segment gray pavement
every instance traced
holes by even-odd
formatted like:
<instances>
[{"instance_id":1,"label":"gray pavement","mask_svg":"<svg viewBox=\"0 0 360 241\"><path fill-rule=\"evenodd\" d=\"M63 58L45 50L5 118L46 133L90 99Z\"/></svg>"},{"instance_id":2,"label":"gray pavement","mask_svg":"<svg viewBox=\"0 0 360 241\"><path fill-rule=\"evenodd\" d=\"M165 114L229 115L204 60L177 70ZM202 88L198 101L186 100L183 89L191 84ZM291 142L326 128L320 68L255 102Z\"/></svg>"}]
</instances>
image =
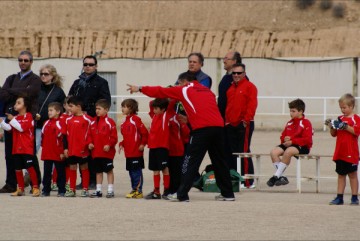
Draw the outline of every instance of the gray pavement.
<instances>
[{"instance_id":1,"label":"gray pavement","mask_svg":"<svg viewBox=\"0 0 360 241\"><path fill-rule=\"evenodd\" d=\"M321 180L320 193L315 193L315 182L302 182L303 193L299 194L295 192L295 179L290 178L290 183L286 186L270 188L265 185L267 178L261 179L261 191L247 190L237 193L235 202L220 202L214 200L215 193L203 193L195 189L190 190L190 203L174 203L163 200L128 200L124 196L131 189L128 174L125 170L125 160L123 155L117 155L115 161L115 186L116 198L112 199L101 198L97 199L83 198L57 198L54 192L51 197L41 198L34 198L29 195L22 197L11 197L6 194L0 194L0 240L360 240L360 234L358 222L360 213L360 207L349 205L350 194L347 186L344 206L331 206L327 203L333 198L336 192L336 179ZM279 140L279 132L269 132L255 131L253 138L252 147L252 152L267 153ZM317 131L314 136L314 147L311 153L324 154L332 154L335 143L335 139L326 132ZM321 175L337 177L334 171L335 167L330 158L321 160ZM150 192L152 188L152 176L150 170L144 169L144 193ZM315 165L313 161L303 162L302 170L304 174L315 174ZM262 160L262 173L270 177L273 173L273 168L269 160ZM5 178L5 161L0 161L0 184ZM295 173L295 162L293 161L286 173L290 175ZM202 164L202 169L209 161L207 157ZM3 144L0 144L0 154L4 151ZM103 187L106 192L106 180Z\"/></svg>"}]
</instances>

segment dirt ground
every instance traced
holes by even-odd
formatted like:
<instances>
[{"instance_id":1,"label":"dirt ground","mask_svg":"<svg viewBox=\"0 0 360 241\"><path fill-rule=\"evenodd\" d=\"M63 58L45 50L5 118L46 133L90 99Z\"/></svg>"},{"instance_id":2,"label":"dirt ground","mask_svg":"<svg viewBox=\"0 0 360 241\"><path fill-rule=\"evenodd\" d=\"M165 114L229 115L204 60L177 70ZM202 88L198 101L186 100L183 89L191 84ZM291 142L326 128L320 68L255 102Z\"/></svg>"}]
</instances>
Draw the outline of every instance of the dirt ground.
<instances>
[{"instance_id":1,"label":"dirt ground","mask_svg":"<svg viewBox=\"0 0 360 241\"><path fill-rule=\"evenodd\" d=\"M315 193L315 182L302 182L304 192L300 194L296 193L295 179L290 178L290 183L286 186L270 188L265 185L266 180L260 179L262 191L250 190L244 190L236 194L236 202L220 202L214 200L215 193L203 193L195 189L190 190L190 203L175 203L163 200L129 200L124 197L130 189L130 182L125 167L124 157L117 155L115 162L115 187L116 197L112 199L101 198L95 199L77 197L73 198L57 198L54 192L51 197L44 197L34 198L29 195L22 197L11 197L7 194L0 194L0 220L1 240L360 240L360 233L358 223L360 212L360 207L349 206L350 194L347 186L345 197L345 206L331 206L327 204L333 198L336 191L336 179L321 180L320 193ZM278 142L279 132L263 132L255 131L252 144L253 152L266 153ZM316 132L314 136L314 144L313 153L332 154L335 140L326 132ZM335 166L330 159L324 158L321 163L321 176L336 176L334 170ZM150 192L152 188L152 176L150 170L144 170L144 193ZM303 162L302 170L304 174L313 174L315 170L315 165L313 161ZM262 160L262 173L271 176L273 172L273 168L269 160ZM0 161L0 181L5 180L5 161ZM295 173L295 162L292 162L286 173L290 175ZM210 160L205 159L202 166L206 165ZM1 143L0 152L3 153L4 147ZM103 192L107 190L105 184Z\"/></svg>"}]
</instances>

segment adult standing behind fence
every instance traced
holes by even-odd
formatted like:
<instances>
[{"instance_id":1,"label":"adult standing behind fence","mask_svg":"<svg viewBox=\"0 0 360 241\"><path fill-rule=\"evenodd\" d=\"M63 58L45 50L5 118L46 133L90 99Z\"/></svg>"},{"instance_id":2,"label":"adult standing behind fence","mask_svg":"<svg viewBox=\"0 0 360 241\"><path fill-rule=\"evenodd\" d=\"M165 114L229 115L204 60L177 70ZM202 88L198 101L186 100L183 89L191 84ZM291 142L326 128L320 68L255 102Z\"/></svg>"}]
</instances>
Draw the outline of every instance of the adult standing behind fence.
<instances>
[{"instance_id":1,"label":"adult standing behind fence","mask_svg":"<svg viewBox=\"0 0 360 241\"><path fill-rule=\"evenodd\" d=\"M38 110L37 104L37 100L41 87L41 81L39 77L32 72L31 68L33 61L33 57L30 51L21 51L18 57L18 61L20 69L19 73L11 75L6 79L4 84L0 90L0 101L5 101L5 113L16 114L13 109L13 107L18 96L22 95L30 98L32 102L32 109L31 107L33 118ZM16 191L17 184L15 172L14 159L12 153L13 140L11 132L5 132L5 143L6 175L6 184L0 189L0 193L10 193ZM36 157L34 165L37 174L40 174L38 161ZM6 123L10 122L6 118ZM41 180L40 176L37 177Z\"/></svg>"},{"instance_id":2,"label":"adult standing behind fence","mask_svg":"<svg viewBox=\"0 0 360 241\"><path fill-rule=\"evenodd\" d=\"M246 70L244 64L234 64L232 71L233 81L227 92L227 102L225 116L225 127L227 131L228 142L231 148L232 153L237 152L250 152L250 147L252 135L254 128L254 118L257 107L257 89L255 85L246 78ZM248 174L254 174L254 170L253 163L251 158L241 158L241 175ZM245 187L253 187L253 180L247 180L245 182ZM236 161L237 157L233 155L232 165L229 167L236 169Z\"/></svg>"},{"instance_id":3,"label":"adult standing behind fence","mask_svg":"<svg viewBox=\"0 0 360 241\"><path fill-rule=\"evenodd\" d=\"M36 122L36 151L40 150L41 142L41 134L42 128L45 122L45 121L49 119L48 114L48 104L53 102L57 102L62 105L66 96L62 88L62 78L57 72L56 68L53 65L47 64L40 67L40 77L42 82L38 100L38 111L36 117L35 116Z\"/></svg>"},{"instance_id":4,"label":"adult standing behind fence","mask_svg":"<svg viewBox=\"0 0 360 241\"><path fill-rule=\"evenodd\" d=\"M100 99L106 99L111 104L111 97L109 88L108 81L101 77L97 73L97 60L95 56L89 55L83 58L83 73L79 77L79 79L75 80L69 91L69 95L76 96L80 97L83 102L83 111L87 114L92 117L96 117L96 110L95 103ZM90 182L89 189L94 189L96 184L96 174L94 168L94 164L92 160L89 160ZM82 185L80 184L76 187L82 189Z\"/></svg>"}]
</instances>

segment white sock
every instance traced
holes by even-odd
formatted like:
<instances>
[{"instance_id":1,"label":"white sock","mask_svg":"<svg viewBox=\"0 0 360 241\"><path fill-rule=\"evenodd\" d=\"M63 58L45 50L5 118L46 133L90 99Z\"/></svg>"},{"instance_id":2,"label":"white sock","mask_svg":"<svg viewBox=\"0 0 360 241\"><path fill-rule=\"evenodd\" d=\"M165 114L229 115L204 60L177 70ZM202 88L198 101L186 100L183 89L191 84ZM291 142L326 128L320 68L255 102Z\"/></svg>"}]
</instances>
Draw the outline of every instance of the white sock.
<instances>
[{"instance_id":1,"label":"white sock","mask_svg":"<svg viewBox=\"0 0 360 241\"><path fill-rule=\"evenodd\" d=\"M278 161L276 162L274 162L273 165L276 171L278 168L278 166L280 162Z\"/></svg>"},{"instance_id":2,"label":"white sock","mask_svg":"<svg viewBox=\"0 0 360 241\"><path fill-rule=\"evenodd\" d=\"M102 189L102 184L96 184L96 191L101 191Z\"/></svg>"},{"instance_id":3,"label":"white sock","mask_svg":"<svg viewBox=\"0 0 360 241\"><path fill-rule=\"evenodd\" d=\"M276 177L277 175L278 179L281 175L282 177L283 172L284 172L288 165L284 164L286 163L281 162L278 164L278 168L275 174Z\"/></svg>"},{"instance_id":4,"label":"white sock","mask_svg":"<svg viewBox=\"0 0 360 241\"><path fill-rule=\"evenodd\" d=\"M108 184L108 192L113 192L114 188L113 190L113 184Z\"/></svg>"}]
</instances>

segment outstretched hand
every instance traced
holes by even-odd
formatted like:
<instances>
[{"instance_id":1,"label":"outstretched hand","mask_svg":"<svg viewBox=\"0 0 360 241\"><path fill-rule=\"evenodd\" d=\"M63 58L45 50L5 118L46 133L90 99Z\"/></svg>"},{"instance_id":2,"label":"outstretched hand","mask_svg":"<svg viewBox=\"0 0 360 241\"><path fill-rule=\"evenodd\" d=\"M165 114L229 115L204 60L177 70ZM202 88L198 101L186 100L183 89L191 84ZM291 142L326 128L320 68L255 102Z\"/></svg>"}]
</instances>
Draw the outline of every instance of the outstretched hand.
<instances>
[{"instance_id":1,"label":"outstretched hand","mask_svg":"<svg viewBox=\"0 0 360 241\"><path fill-rule=\"evenodd\" d=\"M127 84L128 88L129 87L127 90L128 92L129 90L131 94L138 92L139 92L139 86Z\"/></svg>"}]
</instances>

